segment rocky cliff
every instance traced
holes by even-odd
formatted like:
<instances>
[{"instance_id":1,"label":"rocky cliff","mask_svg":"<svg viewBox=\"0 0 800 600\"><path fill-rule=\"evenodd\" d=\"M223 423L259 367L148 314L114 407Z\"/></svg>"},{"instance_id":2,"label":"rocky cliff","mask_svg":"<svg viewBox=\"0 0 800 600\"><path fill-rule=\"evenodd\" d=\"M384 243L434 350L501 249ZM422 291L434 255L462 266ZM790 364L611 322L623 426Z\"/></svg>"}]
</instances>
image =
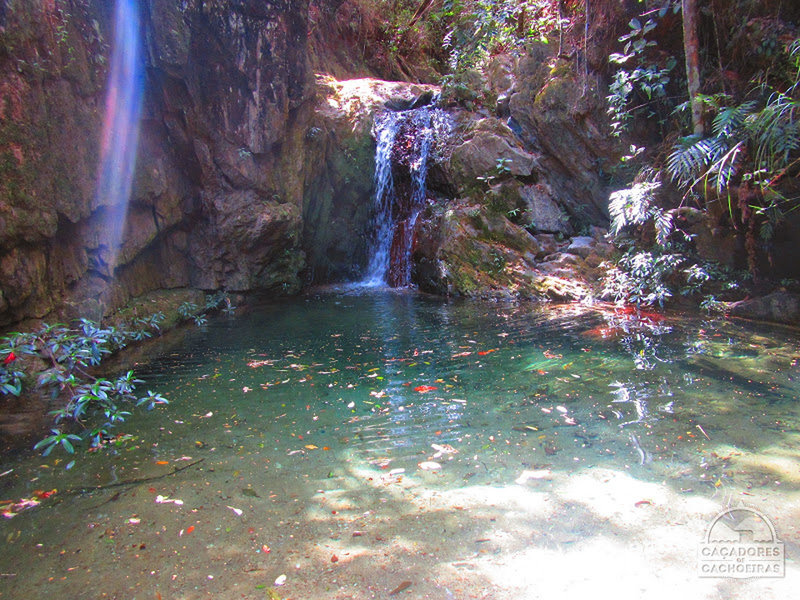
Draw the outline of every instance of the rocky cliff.
<instances>
[{"instance_id":1,"label":"rocky cliff","mask_svg":"<svg viewBox=\"0 0 800 600\"><path fill-rule=\"evenodd\" d=\"M336 68L337 50L319 46L319 15L335 13L340 2L297 0L147 0L140 3L146 77L138 159L121 250L112 260L104 243L105 216L115 208L95 191L110 55L113 42L112 5L104 0L34 0L24 3L1 0L0 11L0 327L31 319L99 318L151 291L177 288L292 293L304 284L348 280L364 266L369 225L374 147L371 130L374 113L388 105L400 109L430 87L365 79L342 81L313 73L308 64L328 65L333 72L354 72L354 68ZM453 106L458 125L446 159L431 170L430 206L417 227L416 279L424 288L442 293L469 294L488 288L521 285L501 263L528 271L552 250L550 240L563 239L604 221L603 156L612 153L596 118L599 97L565 69L555 70L545 50L535 50L521 62L505 60L487 72L485 97L497 98L497 106L472 112ZM468 273L465 256L472 256L472 282L453 273ZM473 232L459 241L442 235L446 231Z\"/></svg>"},{"instance_id":2,"label":"rocky cliff","mask_svg":"<svg viewBox=\"0 0 800 600\"><path fill-rule=\"evenodd\" d=\"M153 289L193 286L205 289L298 289L303 257L300 247L303 177L295 125L312 95L312 80L306 65L307 1L188 1L150 0L141 3L146 66L145 106L134 185L122 247L114 264L107 264L100 240L109 201L94 194L112 38L112 3L96 0L72 2L36 0L24 3L0 2L0 250L0 325L32 318L61 318L78 314L98 317Z\"/></svg>"}]
</instances>

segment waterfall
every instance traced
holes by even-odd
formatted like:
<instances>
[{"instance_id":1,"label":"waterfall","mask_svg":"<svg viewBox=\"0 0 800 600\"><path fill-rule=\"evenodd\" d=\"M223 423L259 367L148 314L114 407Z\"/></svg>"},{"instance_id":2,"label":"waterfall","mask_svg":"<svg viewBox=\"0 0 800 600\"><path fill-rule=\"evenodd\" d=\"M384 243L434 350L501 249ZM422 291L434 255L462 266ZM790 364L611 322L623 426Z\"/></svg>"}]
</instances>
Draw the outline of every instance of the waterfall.
<instances>
[{"instance_id":1,"label":"waterfall","mask_svg":"<svg viewBox=\"0 0 800 600\"><path fill-rule=\"evenodd\" d=\"M144 78L144 61L140 37L140 21L137 0L117 0L115 12L114 46L111 60L101 146L101 152L96 195L96 205L107 207L100 245L109 276L113 275L122 241L129 200L132 188L139 137L139 123L142 110Z\"/></svg>"},{"instance_id":2,"label":"waterfall","mask_svg":"<svg viewBox=\"0 0 800 600\"><path fill-rule=\"evenodd\" d=\"M430 106L399 112L387 111L377 116L373 128L373 134L376 140L372 230L372 237L366 272L362 281L364 285L374 286L387 284L393 287L403 287L411 284L411 255L413 247L415 225L426 199L426 182L430 152L437 137L450 129L449 117L443 110Z\"/></svg>"},{"instance_id":3,"label":"waterfall","mask_svg":"<svg viewBox=\"0 0 800 600\"><path fill-rule=\"evenodd\" d=\"M372 242L369 252L369 258L363 284L377 286L385 283L385 277L390 267L390 252L394 230L392 218L392 206L394 199L394 189L391 157L395 139L401 121L399 112L386 111L377 117L372 130L376 140L374 185L374 215L372 221Z\"/></svg>"}]
</instances>

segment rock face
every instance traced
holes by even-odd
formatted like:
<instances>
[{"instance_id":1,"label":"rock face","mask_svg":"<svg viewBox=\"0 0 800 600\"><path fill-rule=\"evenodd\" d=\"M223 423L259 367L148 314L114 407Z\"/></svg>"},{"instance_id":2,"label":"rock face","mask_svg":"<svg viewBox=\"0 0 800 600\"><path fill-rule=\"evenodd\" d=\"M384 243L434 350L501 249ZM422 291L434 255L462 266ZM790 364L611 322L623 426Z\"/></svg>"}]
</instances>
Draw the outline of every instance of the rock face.
<instances>
[{"instance_id":1,"label":"rock face","mask_svg":"<svg viewBox=\"0 0 800 600\"><path fill-rule=\"evenodd\" d=\"M495 58L487 69L486 87L473 95L497 98L495 116L455 110L458 124L438 181L433 181L431 205L418 223L415 278L422 289L447 295L543 297L560 300L586 298L599 279L598 267L614 250L599 234L607 223L608 190L605 185L602 164L620 151L609 138L600 95L577 79L572 68L561 64L552 69L546 65L553 63L545 48L534 46L530 55L518 62L502 57ZM596 235L570 237L587 230Z\"/></svg>"},{"instance_id":2,"label":"rock face","mask_svg":"<svg viewBox=\"0 0 800 600\"><path fill-rule=\"evenodd\" d=\"M302 265L303 137L293 134L312 96L311 76L306 66L307 0L267 0L189 1L149 0L141 3L147 74L145 104L134 184L122 246L115 263L110 265L102 240L105 214L112 208L94 194L109 57L113 42L112 3L96 0L78 3L34 1L1 5L0 17L0 153L0 326L29 318L87 316L98 318L138 295L154 289L188 286L210 289L297 289Z\"/></svg>"},{"instance_id":3,"label":"rock face","mask_svg":"<svg viewBox=\"0 0 800 600\"><path fill-rule=\"evenodd\" d=\"M783 291L777 291L767 295L751 299L730 303L727 308L727 312L733 316L751 319L783 323L790 323L795 324L800 322L800 295Z\"/></svg>"},{"instance_id":4,"label":"rock face","mask_svg":"<svg viewBox=\"0 0 800 600\"><path fill-rule=\"evenodd\" d=\"M366 259L375 144L370 130L376 110L405 109L432 99L434 87L361 79L340 82L312 75L308 57L325 64L321 48L309 49L309 0L144 0L140 1L146 81L138 158L122 246L114 259L104 244L105 217L115 208L95 193L110 53L113 43L113 4L102 0L35 0L0 4L0 328L29 319L100 318L138 296L159 289L191 287L209 290L295 292L304 284L346 280L360 273ZM604 221L600 158L608 149L594 111L596 100L567 69L548 71L544 49L522 61L497 58L481 96L496 99L497 114L452 111L460 123L446 156L438 156L428 172L431 205L417 227L418 280L424 288L454 294L505 285L522 294L530 294L530 278L518 274L537 265L558 240ZM317 18L337 9L338 0L316 0L310 12ZM476 263L489 269L493 283L466 268L467 246ZM497 264L520 265L503 285Z\"/></svg>"}]
</instances>

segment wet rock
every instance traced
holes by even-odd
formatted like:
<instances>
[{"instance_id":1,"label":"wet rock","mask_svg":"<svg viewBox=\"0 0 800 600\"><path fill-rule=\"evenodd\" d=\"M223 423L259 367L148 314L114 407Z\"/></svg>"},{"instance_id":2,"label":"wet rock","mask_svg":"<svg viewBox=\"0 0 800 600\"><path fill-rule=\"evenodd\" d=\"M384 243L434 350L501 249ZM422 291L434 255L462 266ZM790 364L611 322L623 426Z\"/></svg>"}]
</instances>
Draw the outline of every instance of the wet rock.
<instances>
[{"instance_id":1,"label":"wet rock","mask_svg":"<svg viewBox=\"0 0 800 600\"><path fill-rule=\"evenodd\" d=\"M594 238L585 236L579 236L571 239L569 245L562 251L568 254L577 255L585 259L588 255L592 253L597 243Z\"/></svg>"},{"instance_id":2,"label":"wet rock","mask_svg":"<svg viewBox=\"0 0 800 600\"><path fill-rule=\"evenodd\" d=\"M735 302L728 305L728 313L733 316L781 323L794 324L800 323L800 295L784 291L777 291L765 296Z\"/></svg>"},{"instance_id":3,"label":"wet rock","mask_svg":"<svg viewBox=\"0 0 800 600\"><path fill-rule=\"evenodd\" d=\"M468 139L453 149L449 164L450 176L459 189L473 189L481 185L479 177L485 178L504 174L498 168L501 160L505 160L505 166L509 175L526 177L531 175L536 164L535 156L523 149L509 127L497 119L487 118L478 121L466 134Z\"/></svg>"}]
</instances>

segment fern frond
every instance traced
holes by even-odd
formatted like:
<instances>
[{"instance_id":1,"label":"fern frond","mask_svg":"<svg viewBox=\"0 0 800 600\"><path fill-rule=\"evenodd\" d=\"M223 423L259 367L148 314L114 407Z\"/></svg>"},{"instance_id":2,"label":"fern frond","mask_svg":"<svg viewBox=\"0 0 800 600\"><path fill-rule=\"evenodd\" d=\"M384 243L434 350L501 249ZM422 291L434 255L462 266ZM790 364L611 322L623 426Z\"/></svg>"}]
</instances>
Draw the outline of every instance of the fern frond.
<instances>
[{"instance_id":1,"label":"fern frond","mask_svg":"<svg viewBox=\"0 0 800 600\"><path fill-rule=\"evenodd\" d=\"M800 102L782 93L777 93L772 95L763 109L755 115L750 127L750 131L755 147L755 170L777 171L786 166L790 161L790 156L800 148L800 123L797 118L797 114L800 110Z\"/></svg>"},{"instance_id":2,"label":"fern frond","mask_svg":"<svg viewBox=\"0 0 800 600\"><path fill-rule=\"evenodd\" d=\"M668 212L659 210L654 213L654 224L656 235L656 240L659 246L664 247L673 231L673 215Z\"/></svg>"},{"instance_id":3,"label":"fern frond","mask_svg":"<svg viewBox=\"0 0 800 600\"><path fill-rule=\"evenodd\" d=\"M635 183L631 188L613 192L609 197L609 213L612 219L610 231L615 237L627 226L644 224L652 215L652 207L655 202L654 192L660 187L660 183L656 182Z\"/></svg>"},{"instance_id":4,"label":"fern frond","mask_svg":"<svg viewBox=\"0 0 800 600\"><path fill-rule=\"evenodd\" d=\"M744 125L747 119L755 109L756 105L755 101L749 101L736 106L731 106L720 109L713 121L712 126L712 130L714 137L732 138L737 139L741 137L744 133Z\"/></svg>"},{"instance_id":5,"label":"fern frond","mask_svg":"<svg viewBox=\"0 0 800 600\"><path fill-rule=\"evenodd\" d=\"M709 167L706 176L714 183L716 192L720 194L729 187L733 178L738 172L738 165L737 160L746 146L745 142L741 141L736 144Z\"/></svg>"}]
</instances>

